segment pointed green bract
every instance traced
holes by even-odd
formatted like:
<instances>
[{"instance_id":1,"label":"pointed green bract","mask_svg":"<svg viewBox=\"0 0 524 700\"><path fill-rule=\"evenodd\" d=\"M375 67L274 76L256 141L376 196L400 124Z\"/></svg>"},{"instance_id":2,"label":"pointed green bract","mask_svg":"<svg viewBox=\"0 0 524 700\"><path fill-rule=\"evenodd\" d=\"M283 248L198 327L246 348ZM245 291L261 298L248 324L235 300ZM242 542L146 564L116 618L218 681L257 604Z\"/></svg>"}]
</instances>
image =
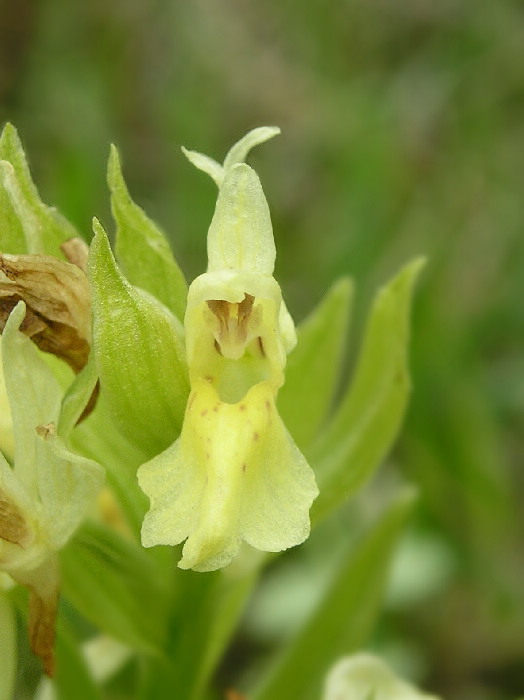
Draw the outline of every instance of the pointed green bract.
<instances>
[{"instance_id":1,"label":"pointed green bract","mask_svg":"<svg viewBox=\"0 0 524 700\"><path fill-rule=\"evenodd\" d=\"M298 445L305 448L311 444L327 417L338 382L342 355L346 339L353 288L349 279L341 279L334 285L317 307L297 328L298 341L296 349L289 356L286 368L284 385L279 392L278 401L279 412Z\"/></svg>"},{"instance_id":2,"label":"pointed green bract","mask_svg":"<svg viewBox=\"0 0 524 700\"><path fill-rule=\"evenodd\" d=\"M22 224L12 204L11 199L3 183L3 178L1 174L9 163L4 164L0 160L0 252L4 253L19 254L23 254L27 253L27 245Z\"/></svg>"},{"instance_id":3,"label":"pointed green bract","mask_svg":"<svg viewBox=\"0 0 524 700\"><path fill-rule=\"evenodd\" d=\"M331 664L341 655L358 649L370 635L380 608L392 554L413 502L414 495L411 490L402 493L396 498L354 551L350 549L338 568L334 578L314 612L287 649L264 685L252 695L253 700L288 700L293 697L302 700L319 700L322 680Z\"/></svg>"},{"instance_id":4,"label":"pointed green bract","mask_svg":"<svg viewBox=\"0 0 524 700\"><path fill-rule=\"evenodd\" d=\"M111 193L111 203L113 215L117 225L116 236L116 255L129 282L151 293L168 308L182 321L186 304L187 284L182 272L175 260L168 242L165 236L138 205L131 199L123 177L117 149L112 145L108 165L108 183Z\"/></svg>"},{"instance_id":5,"label":"pointed green bract","mask_svg":"<svg viewBox=\"0 0 524 700\"><path fill-rule=\"evenodd\" d=\"M6 124L0 139L0 204L4 202L6 194L10 203L4 213L0 215L0 251L12 253L48 254L63 258L60 247L65 240L78 236L76 229L57 211L43 203L33 182L20 140L15 129L11 124ZM13 215L17 218L19 223L14 225L13 229L4 234L5 227L13 222ZM25 245L21 244L20 231L24 233Z\"/></svg>"},{"instance_id":6,"label":"pointed green bract","mask_svg":"<svg viewBox=\"0 0 524 700\"><path fill-rule=\"evenodd\" d=\"M179 434L189 389L184 347L180 326L169 311L152 297L147 296L129 284L117 267L105 233L96 220L94 226L95 235L91 245L89 260L89 269L93 298L93 344L102 390L113 413L116 423L127 438L152 456L165 448Z\"/></svg>"},{"instance_id":7,"label":"pointed green bract","mask_svg":"<svg viewBox=\"0 0 524 700\"><path fill-rule=\"evenodd\" d=\"M338 506L356 490L374 471L388 452L400 428L409 396L410 384L408 369L409 321L413 286L424 260L418 259L405 266L397 276L377 294L368 322L362 347L353 379L334 416L309 453L315 467L321 494L313 508L312 517L317 520Z\"/></svg>"}]
</instances>

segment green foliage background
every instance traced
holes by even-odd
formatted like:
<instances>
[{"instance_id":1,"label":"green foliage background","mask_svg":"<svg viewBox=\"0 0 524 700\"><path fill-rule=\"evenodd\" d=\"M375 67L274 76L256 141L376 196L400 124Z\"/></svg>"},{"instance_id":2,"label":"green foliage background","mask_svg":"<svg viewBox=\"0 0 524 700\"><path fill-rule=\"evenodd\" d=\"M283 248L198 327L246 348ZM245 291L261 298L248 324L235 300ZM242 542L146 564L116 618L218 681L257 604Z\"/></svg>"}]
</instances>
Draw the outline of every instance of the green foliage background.
<instances>
[{"instance_id":1,"label":"green foliage background","mask_svg":"<svg viewBox=\"0 0 524 700\"><path fill-rule=\"evenodd\" d=\"M190 279L205 267L205 234L214 207L215 186L190 166L179 152L182 144L221 159L229 146L251 127L277 123L284 134L250 158L261 177L272 211L278 253L276 273L295 318L301 318L336 277L349 272L357 282L356 325L358 335L373 290L414 254L430 256L416 298L412 347L413 393L409 415L392 461L421 490L417 513L397 559L388 606L373 644L446 698L494 700L515 696L524 689L523 523L520 502L524 494L522 431L524 388L522 288L524 277L524 207L521 200L524 181L524 12L518 0L395 0L302 1L252 0L136 1L4 0L0 5L0 120L16 123L44 201L54 204L88 236L93 213L111 230L105 170L111 140L119 147L130 192L169 235L180 264ZM298 624L330 559L315 542L306 553L267 580L221 673L231 679L246 658L259 659Z\"/></svg>"}]
</instances>

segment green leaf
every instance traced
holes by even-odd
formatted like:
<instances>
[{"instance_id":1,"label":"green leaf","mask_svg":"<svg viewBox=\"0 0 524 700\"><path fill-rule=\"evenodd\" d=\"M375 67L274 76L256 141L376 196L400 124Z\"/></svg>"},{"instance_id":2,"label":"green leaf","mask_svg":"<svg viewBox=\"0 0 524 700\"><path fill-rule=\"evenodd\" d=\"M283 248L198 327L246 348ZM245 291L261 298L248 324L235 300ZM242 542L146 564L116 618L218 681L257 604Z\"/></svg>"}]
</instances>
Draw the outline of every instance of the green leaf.
<instances>
[{"instance_id":1,"label":"green leaf","mask_svg":"<svg viewBox=\"0 0 524 700\"><path fill-rule=\"evenodd\" d=\"M41 200L32 179L22 146L15 128L9 122L5 127L0 138L0 179L3 184L0 187L0 204L4 204L6 194L9 201L6 210L2 209L0 216L0 246L4 252L14 253L47 254L64 258L59 246L67 239L78 236L76 229L61 215L53 208L46 206ZM12 224L16 216L18 222L10 231L5 228ZM22 242L21 230L25 239L25 246Z\"/></svg>"},{"instance_id":2,"label":"green leaf","mask_svg":"<svg viewBox=\"0 0 524 700\"><path fill-rule=\"evenodd\" d=\"M259 575L258 567L239 576L231 577L227 571L218 573L207 590L205 596L199 597L198 604L190 618L186 613L184 620L185 631L183 635L179 635L176 656L185 659L181 667L192 671L185 674L185 678L180 678L178 682L184 684L185 690L183 696L191 700L200 700L207 683L225 651ZM185 581L193 588L195 582L189 579ZM179 595L179 601L183 606L184 598ZM191 595L189 590L186 595Z\"/></svg>"},{"instance_id":3,"label":"green leaf","mask_svg":"<svg viewBox=\"0 0 524 700\"><path fill-rule=\"evenodd\" d=\"M118 269L112 254L106 234L96 220L94 226L95 235L91 245L89 260L89 274L92 287L93 303L93 343L102 391L124 436L152 456L164 449L179 435L189 391L189 384L181 326L165 306L130 285Z\"/></svg>"},{"instance_id":4,"label":"green leaf","mask_svg":"<svg viewBox=\"0 0 524 700\"><path fill-rule=\"evenodd\" d=\"M177 661L167 666L160 661L153 661L143 682L139 696L140 700L148 700L153 697L159 700L171 700L176 689L176 696L188 700L201 700L211 676L224 653L259 575L259 567L255 566L233 577L228 571L204 574L177 570L176 575L176 611L171 624L171 643L167 651L168 657Z\"/></svg>"},{"instance_id":5,"label":"green leaf","mask_svg":"<svg viewBox=\"0 0 524 700\"><path fill-rule=\"evenodd\" d=\"M60 554L63 593L86 619L98 628L135 649L154 653L161 646L165 615L162 606L166 599L165 574L156 563L142 548L102 525L88 521Z\"/></svg>"},{"instance_id":6,"label":"green leaf","mask_svg":"<svg viewBox=\"0 0 524 700\"><path fill-rule=\"evenodd\" d=\"M377 294L368 322L362 347L353 379L332 420L308 454L316 473L320 494L312 508L312 518L317 521L338 506L360 487L385 457L397 435L402 422L410 391L410 383L408 366L409 320L413 285L424 261L416 259L404 267L399 274Z\"/></svg>"},{"instance_id":7,"label":"green leaf","mask_svg":"<svg viewBox=\"0 0 524 700\"><path fill-rule=\"evenodd\" d=\"M351 281L347 278L340 280L330 289L321 302L297 329L298 341L297 346L289 356L285 374L285 383L278 395L279 412L298 445L303 448L311 443L326 418L337 384L344 345L346 339L353 289Z\"/></svg>"},{"instance_id":8,"label":"green leaf","mask_svg":"<svg viewBox=\"0 0 524 700\"><path fill-rule=\"evenodd\" d=\"M309 619L292 642L258 691L249 696L256 700L288 700L293 697L302 700L317 700L320 696L323 679L330 665L340 656L358 649L371 634L383 597L391 557L396 543L414 499L413 491L401 492L356 548L348 550L324 596Z\"/></svg>"},{"instance_id":9,"label":"green leaf","mask_svg":"<svg viewBox=\"0 0 524 700\"><path fill-rule=\"evenodd\" d=\"M174 258L168 242L165 236L138 205L134 203L130 196L123 177L117 149L112 145L108 165L108 183L111 193L111 203L114 218L117 224L116 239L116 252L118 260L129 282L151 293L175 314L183 322L187 293L187 283L181 270Z\"/></svg>"},{"instance_id":10,"label":"green leaf","mask_svg":"<svg viewBox=\"0 0 524 700\"><path fill-rule=\"evenodd\" d=\"M0 590L0 666L1 670L0 677L0 700L11 700L13 693L17 662L17 655L16 626L13 606L11 601L4 591Z\"/></svg>"},{"instance_id":11,"label":"green leaf","mask_svg":"<svg viewBox=\"0 0 524 700\"><path fill-rule=\"evenodd\" d=\"M85 659L80 650L80 641L75 636L64 618L60 615L57 630L56 653L57 657L56 675L52 682L55 688L57 700L100 700L101 695L87 666Z\"/></svg>"}]
</instances>

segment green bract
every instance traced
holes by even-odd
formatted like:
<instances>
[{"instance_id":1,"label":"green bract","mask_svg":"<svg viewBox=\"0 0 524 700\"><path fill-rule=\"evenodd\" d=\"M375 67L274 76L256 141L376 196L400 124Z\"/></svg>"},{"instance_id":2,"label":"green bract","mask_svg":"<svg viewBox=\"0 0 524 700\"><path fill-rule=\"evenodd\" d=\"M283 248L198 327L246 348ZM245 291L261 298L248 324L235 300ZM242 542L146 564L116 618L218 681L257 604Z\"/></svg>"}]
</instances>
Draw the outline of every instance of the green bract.
<instances>
[{"instance_id":1,"label":"green bract","mask_svg":"<svg viewBox=\"0 0 524 700\"><path fill-rule=\"evenodd\" d=\"M93 344L98 371L105 398L112 411L114 419L123 434L152 456L163 449L179 434L188 391L187 369L184 354L183 331L175 316L153 296L129 284L116 265L107 237L100 224L95 220L95 235L91 245L89 260L89 275L92 287L93 309Z\"/></svg>"},{"instance_id":2,"label":"green bract","mask_svg":"<svg viewBox=\"0 0 524 700\"><path fill-rule=\"evenodd\" d=\"M24 253L54 255L63 258L60 246L65 240L78 236L77 231L65 218L54 209L43 203L32 180L23 149L15 129L11 124L7 124L0 137L0 251L13 254Z\"/></svg>"},{"instance_id":3,"label":"green bract","mask_svg":"<svg viewBox=\"0 0 524 700\"><path fill-rule=\"evenodd\" d=\"M207 571L227 566L238 551L242 540L258 549L277 552L305 541L309 533L309 509L318 492L313 473L280 419L275 403L279 388L283 384L286 355L296 342L294 326L283 303L280 287L272 276L275 250L269 211L259 179L248 165L238 162L246 156L250 147L272 136L277 131L265 129L253 131L231 150L222 167L192 152L190 159L214 177L220 190L208 237L208 270L190 285L185 317L186 351L191 388L180 438L170 448L138 470L139 483L152 502L142 528L143 545L178 544L187 539L179 567Z\"/></svg>"}]
</instances>

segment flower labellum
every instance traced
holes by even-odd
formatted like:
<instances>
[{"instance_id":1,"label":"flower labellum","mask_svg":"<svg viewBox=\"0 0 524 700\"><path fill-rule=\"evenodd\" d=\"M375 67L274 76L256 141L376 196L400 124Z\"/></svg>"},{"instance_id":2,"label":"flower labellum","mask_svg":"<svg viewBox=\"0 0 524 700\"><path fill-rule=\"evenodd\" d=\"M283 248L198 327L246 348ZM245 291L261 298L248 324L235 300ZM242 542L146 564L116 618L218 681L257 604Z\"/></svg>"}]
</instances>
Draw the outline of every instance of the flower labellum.
<instances>
[{"instance_id":1,"label":"flower labellum","mask_svg":"<svg viewBox=\"0 0 524 700\"><path fill-rule=\"evenodd\" d=\"M243 162L250 148L279 132L273 128L255 129L231 149L222 166L201 154L185 152L191 161L214 178L220 189L208 237L208 271L194 280L189 289L185 319L186 349L191 389L180 437L168 449L139 468L138 481L152 503L142 526L142 543L147 547L159 544L177 545L186 539L179 567L208 572L228 565L237 553L242 541L262 551L280 551L303 542L309 535L309 509L318 492L312 470L290 436L276 408L277 393L284 381L285 357L297 342L293 322L282 300L281 290L273 275L275 248L268 206L257 174Z\"/></svg>"}]
</instances>

